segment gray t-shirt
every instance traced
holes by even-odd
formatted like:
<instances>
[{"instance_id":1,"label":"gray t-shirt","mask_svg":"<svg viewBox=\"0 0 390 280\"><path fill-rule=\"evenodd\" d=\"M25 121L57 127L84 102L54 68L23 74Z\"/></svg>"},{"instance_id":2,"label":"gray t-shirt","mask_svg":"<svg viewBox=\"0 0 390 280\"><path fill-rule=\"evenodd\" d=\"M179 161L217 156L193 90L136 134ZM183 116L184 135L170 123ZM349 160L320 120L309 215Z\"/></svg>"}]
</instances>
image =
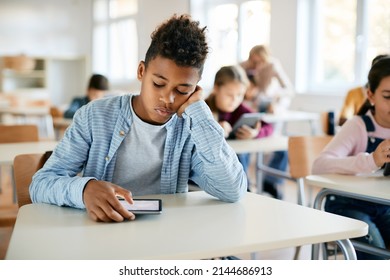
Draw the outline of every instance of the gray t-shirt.
<instances>
[{"instance_id":1,"label":"gray t-shirt","mask_svg":"<svg viewBox=\"0 0 390 280\"><path fill-rule=\"evenodd\" d=\"M117 158L112 182L131 191L134 196L161 193L160 183L162 166L164 149L167 131L165 127L169 122L163 125L151 125L141 120L135 113L130 100L130 105L133 115L133 122L129 132L121 144L117 152Z\"/></svg>"}]
</instances>

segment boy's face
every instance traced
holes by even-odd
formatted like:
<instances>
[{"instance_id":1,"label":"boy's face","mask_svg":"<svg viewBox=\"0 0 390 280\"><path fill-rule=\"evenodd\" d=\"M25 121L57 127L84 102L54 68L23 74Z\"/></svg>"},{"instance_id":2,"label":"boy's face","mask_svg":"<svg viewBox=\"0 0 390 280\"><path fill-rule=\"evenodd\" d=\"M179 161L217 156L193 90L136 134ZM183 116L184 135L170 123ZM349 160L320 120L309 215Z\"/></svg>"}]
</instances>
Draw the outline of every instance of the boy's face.
<instances>
[{"instance_id":1,"label":"boy's face","mask_svg":"<svg viewBox=\"0 0 390 280\"><path fill-rule=\"evenodd\" d=\"M199 69L191 67L181 67L176 65L174 61L158 56L149 62L147 70L143 61L139 63L137 76L141 83L141 90L140 95L133 97L133 107L137 116L147 123L159 125L165 123L177 112L181 105L187 101L187 100L195 90L196 86L200 79Z\"/></svg>"}]
</instances>

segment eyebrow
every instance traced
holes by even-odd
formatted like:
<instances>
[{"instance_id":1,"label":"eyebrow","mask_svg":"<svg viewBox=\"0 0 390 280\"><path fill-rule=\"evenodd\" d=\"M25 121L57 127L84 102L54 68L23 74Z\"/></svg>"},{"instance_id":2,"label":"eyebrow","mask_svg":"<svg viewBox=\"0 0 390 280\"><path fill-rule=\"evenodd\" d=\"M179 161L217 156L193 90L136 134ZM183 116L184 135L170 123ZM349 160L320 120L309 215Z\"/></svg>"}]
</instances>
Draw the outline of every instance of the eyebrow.
<instances>
[{"instance_id":1,"label":"eyebrow","mask_svg":"<svg viewBox=\"0 0 390 280\"><path fill-rule=\"evenodd\" d=\"M166 81L167 81L169 80L165 77L159 74L155 73L151 74L155 76L158 78L160 78ZM193 84L185 83L177 85L179 86L190 87L194 86Z\"/></svg>"}]
</instances>

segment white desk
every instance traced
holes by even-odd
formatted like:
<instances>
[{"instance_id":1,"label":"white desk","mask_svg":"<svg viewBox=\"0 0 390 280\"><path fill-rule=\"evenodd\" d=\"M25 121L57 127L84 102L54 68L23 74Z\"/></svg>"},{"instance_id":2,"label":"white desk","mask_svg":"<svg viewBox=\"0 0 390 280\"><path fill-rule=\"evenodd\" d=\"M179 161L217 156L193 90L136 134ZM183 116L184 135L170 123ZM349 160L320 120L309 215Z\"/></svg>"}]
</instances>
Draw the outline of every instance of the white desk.
<instances>
[{"instance_id":1,"label":"white desk","mask_svg":"<svg viewBox=\"0 0 390 280\"><path fill-rule=\"evenodd\" d=\"M288 147L288 137L282 136L274 136L276 137L270 136L272 137L266 137L258 139L240 140L227 140L227 142L234 150L237 154L244 153L272 152L280 150L286 150Z\"/></svg>"},{"instance_id":2,"label":"white desk","mask_svg":"<svg viewBox=\"0 0 390 280\"><path fill-rule=\"evenodd\" d=\"M344 196L362 200L370 201L376 203L390 205L390 177L383 177L381 169L378 173L367 175L342 175L338 174L320 175L311 175L306 177L307 184L323 188L317 195L313 207L316 209L321 209L326 196L331 194ZM358 246L362 249L376 252L386 257L390 258L390 252L387 250L378 249L378 250L364 244L359 244L354 242L355 246ZM313 254L319 255L317 244L313 250Z\"/></svg>"},{"instance_id":3,"label":"white desk","mask_svg":"<svg viewBox=\"0 0 390 280\"><path fill-rule=\"evenodd\" d=\"M11 143L0 143L0 165L12 165L14 159L16 155L22 154L39 153L43 153L54 149L58 142L56 141L39 141L35 142L31 142Z\"/></svg>"},{"instance_id":4,"label":"white desk","mask_svg":"<svg viewBox=\"0 0 390 280\"><path fill-rule=\"evenodd\" d=\"M286 129L286 124L290 122L308 122L310 126L312 135L316 135L317 133L317 126L318 122L320 119L320 114L311 112L301 111L288 110L284 111L278 112L274 114L264 114L263 118L262 118L265 122L272 123L277 125L282 126L282 130L285 131Z\"/></svg>"},{"instance_id":5,"label":"white desk","mask_svg":"<svg viewBox=\"0 0 390 280\"><path fill-rule=\"evenodd\" d=\"M353 259L356 255L349 239L367 234L367 224L362 222L255 194L249 192L239 203L224 203L208 195L202 191L170 195L153 195L163 199L163 212L159 215L138 216L135 221L128 221L121 223L98 223L91 220L85 211L71 208L42 204L25 205L20 209L5 259L179 259L200 259L297 246L334 240L339 240L348 247L347 255Z\"/></svg>"}]
</instances>

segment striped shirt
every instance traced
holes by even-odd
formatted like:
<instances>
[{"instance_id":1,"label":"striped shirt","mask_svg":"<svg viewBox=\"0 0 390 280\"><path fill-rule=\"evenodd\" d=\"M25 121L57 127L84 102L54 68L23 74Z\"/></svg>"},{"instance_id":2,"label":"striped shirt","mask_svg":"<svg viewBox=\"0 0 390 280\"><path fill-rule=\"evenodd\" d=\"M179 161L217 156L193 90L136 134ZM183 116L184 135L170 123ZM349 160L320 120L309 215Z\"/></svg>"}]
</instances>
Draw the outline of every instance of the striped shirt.
<instances>
[{"instance_id":1,"label":"striped shirt","mask_svg":"<svg viewBox=\"0 0 390 280\"><path fill-rule=\"evenodd\" d=\"M67 129L63 137L42 169L34 175L30 188L30 197L35 204L40 202L79 208L85 208L83 201L83 189L89 180L94 179L112 182L118 148L130 130L133 118L130 107L130 94L91 102L79 109L75 114L72 125ZM192 180L202 189L211 195L223 201L234 202L240 199L247 190L247 179L234 151L225 141L223 131L220 125L214 120L209 108L203 100L192 104L187 107L181 118L175 115L166 127L167 131L161 174L161 194L181 193L188 191L188 179ZM82 172L82 176L76 175Z\"/></svg>"}]
</instances>

